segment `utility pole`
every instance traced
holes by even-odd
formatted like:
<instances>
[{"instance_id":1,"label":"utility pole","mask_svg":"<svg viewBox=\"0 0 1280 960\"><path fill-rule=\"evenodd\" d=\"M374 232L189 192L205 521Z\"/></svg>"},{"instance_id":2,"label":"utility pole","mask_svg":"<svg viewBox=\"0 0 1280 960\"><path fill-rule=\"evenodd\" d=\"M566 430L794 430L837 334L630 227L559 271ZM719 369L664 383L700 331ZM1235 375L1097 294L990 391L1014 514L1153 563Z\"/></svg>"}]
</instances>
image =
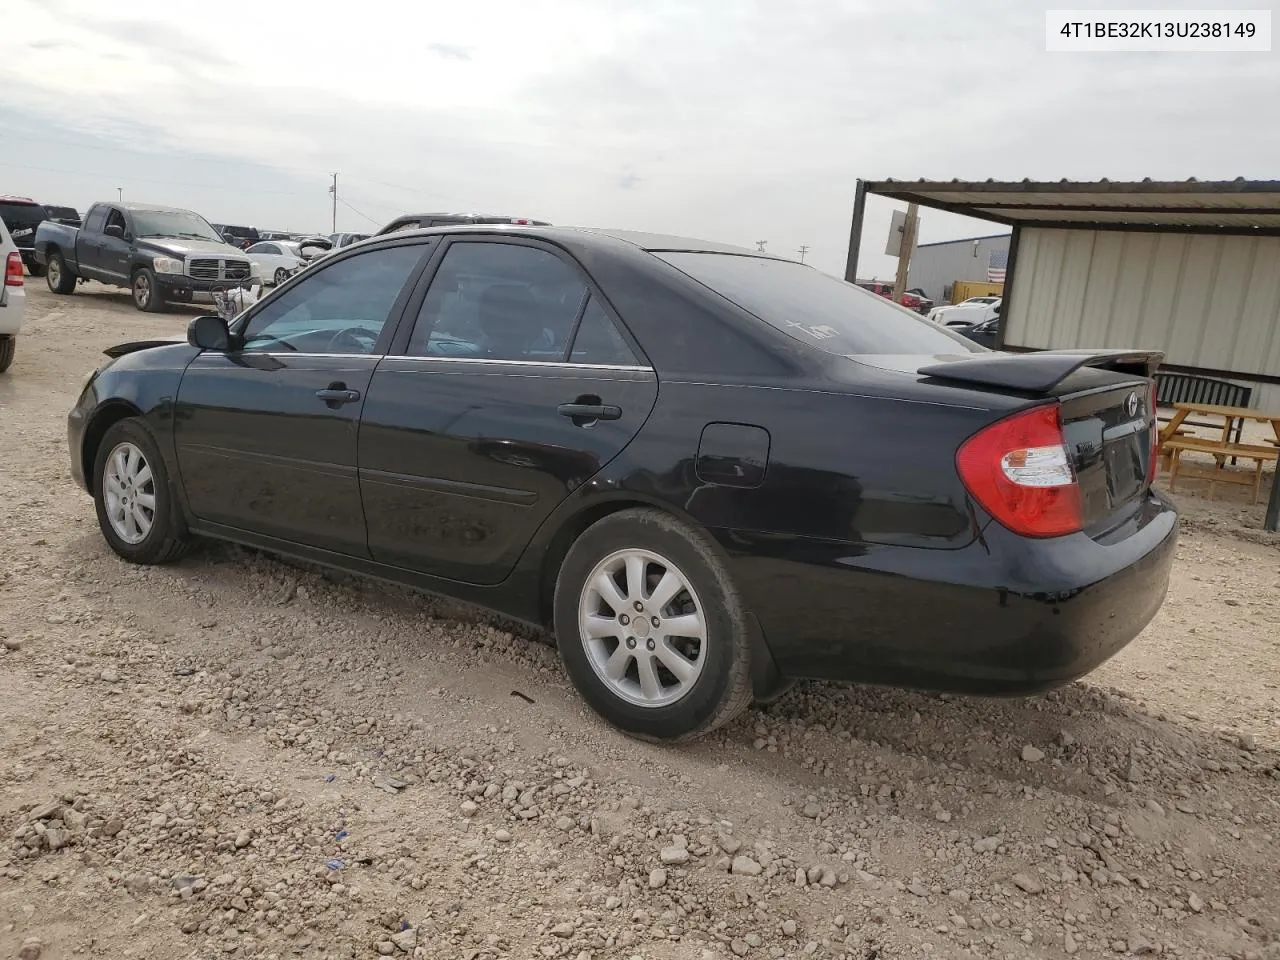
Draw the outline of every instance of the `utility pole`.
<instances>
[{"instance_id":1,"label":"utility pole","mask_svg":"<svg viewBox=\"0 0 1280 960\"><path fill-rule=\"evenodd\" d=\"M765 252L767 240L759 240L755 241L758 251Z\"/></svg>"},{"instance_id":2,"label":"utility pole","mask_svg":"<svg viewBox=\"0 0 1280 960\"><path fill-rule=\"evenodd\" d=\"M798 249L800 256L800 262L804 264L805 256L810 248L808 245L802 244Z\"/></svg>"},{"instance_id":3,"label":"utility pole","mask_svg":"<svg viewBox=\"0 0 1280 960\"><path fill-rule=\"evenodd\" d=\"M331 232L336 233L336 211L338 199L337 187L338 173L332 173L332 183L329 190L332 196L332 225Z\"/></svg>"},{"instance_id":4,"label":"utility pole","mask_svg":"<svg viewBox=\"0 0 1280 960\"><path fill-rule=\"evenodd\" d=\"M893 302L900 303L905 290L910 260L915 244L918 225L918 204L911 202L908 206L899 249L898 264L895 282L893 290Z\"/></svg>"}]
</instances>

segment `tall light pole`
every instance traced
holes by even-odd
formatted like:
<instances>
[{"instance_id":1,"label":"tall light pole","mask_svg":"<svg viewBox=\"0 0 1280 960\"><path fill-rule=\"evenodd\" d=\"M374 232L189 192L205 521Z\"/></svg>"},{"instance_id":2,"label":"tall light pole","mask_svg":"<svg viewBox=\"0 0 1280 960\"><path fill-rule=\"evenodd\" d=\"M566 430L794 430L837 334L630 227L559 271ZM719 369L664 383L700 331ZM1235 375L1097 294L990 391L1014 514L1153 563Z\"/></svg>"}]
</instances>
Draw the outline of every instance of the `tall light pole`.
<instances>
[{"instance_id":1,"label":"tall light pole","mask_svg":"<svg viewBox=\"0 0 1280 960\"><path fill-rule=\"evenodd\" d=\"M122 187L117 187L118 195L118 202L122 202Z\"/></svg>"}]
</instances>

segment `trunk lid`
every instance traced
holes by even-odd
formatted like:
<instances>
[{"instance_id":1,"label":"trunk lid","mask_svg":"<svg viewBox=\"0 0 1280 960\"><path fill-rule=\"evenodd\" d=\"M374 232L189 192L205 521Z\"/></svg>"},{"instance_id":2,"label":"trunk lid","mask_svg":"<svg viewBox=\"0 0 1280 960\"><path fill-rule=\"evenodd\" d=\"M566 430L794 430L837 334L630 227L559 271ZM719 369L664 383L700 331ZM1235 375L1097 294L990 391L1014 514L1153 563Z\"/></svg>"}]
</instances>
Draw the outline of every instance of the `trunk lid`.
<instances>
[{"instance_id":1,"label":"trunk lid","mask_svg":"<svg viewBox=\"0 0 1280 960\"><path fill-rule=\"evenodd\" d=\"M956 382L1025 396L1031 405L1042 400L1058 401L1065 443L1078 484L1084 529L1091 534L1103 533L1123 523L1147 491L1154 474L1158 430L1153 375L1164 356L1161 352L1076 350L1015 354L995 353L925 365L916 372L932 379Z\"/></svg>"}]
</instances>

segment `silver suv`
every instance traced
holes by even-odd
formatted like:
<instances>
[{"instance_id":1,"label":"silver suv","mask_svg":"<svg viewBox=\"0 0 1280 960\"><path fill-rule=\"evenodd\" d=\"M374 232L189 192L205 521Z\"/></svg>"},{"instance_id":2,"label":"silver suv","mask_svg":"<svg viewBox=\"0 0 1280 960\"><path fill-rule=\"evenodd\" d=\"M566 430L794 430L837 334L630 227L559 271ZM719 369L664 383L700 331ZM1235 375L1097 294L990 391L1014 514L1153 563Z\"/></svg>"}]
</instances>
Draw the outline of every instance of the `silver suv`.
<instances>
[{"instance_id":1,"label":"silver suv","mask_svg":"<svg viewBox=\"0 0 1280 960\"><path fill-rule=\"evenodd\" d=\"M15 353L16 337L22 326L26 302L26 292L24 286L24 267L21 255L4 223L0 220L0 258L4 263L4 280L0 288L0 373L4 373L11 366Z\"/></svg>"}]
</instances>

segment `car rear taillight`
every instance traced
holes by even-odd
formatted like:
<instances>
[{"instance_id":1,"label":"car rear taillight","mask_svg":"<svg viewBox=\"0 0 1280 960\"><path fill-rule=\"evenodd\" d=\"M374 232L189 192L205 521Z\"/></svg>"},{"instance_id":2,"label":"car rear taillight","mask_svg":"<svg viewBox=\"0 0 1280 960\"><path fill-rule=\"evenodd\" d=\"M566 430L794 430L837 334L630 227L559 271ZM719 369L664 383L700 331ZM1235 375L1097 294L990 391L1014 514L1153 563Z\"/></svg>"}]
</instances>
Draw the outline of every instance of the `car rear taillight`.
<instances>
[{"instance_id":1,"label":"car rear taillight","mask_svg":"<svg viewBox=\"0 0 1280 960\"><path fill-rule=\"evenodd\" d=\"M1079 489L1064 438L1058 404L1037 407L997 421L968 439L959 449L956 459L958 472L969 493L1001 524L1018 534L1030 537L1053 537L1079 531L1083 524Z\"/></svg>"},{"instance_id":2,"label":"car rear taillight","mask_svg":"<svg viewBox=\"0 0 1280 960\"><path fill-rule=\"evenodd\" d=\"M514 218L509 221L513 224L524 225L531 225L532 223L531 219L519 218Z\"/></svg>"},{"instance_id":3,"label":"car rear taillight","mask_svg":"<svg viewBox=\"0 0 1280 960\"><path fill-rule=\"evenodd\" d=\"M19 287L24 285L23 265L20 254L16 251L11 251L6 257L5 286Z\"/></svg>"}]
</instances>

